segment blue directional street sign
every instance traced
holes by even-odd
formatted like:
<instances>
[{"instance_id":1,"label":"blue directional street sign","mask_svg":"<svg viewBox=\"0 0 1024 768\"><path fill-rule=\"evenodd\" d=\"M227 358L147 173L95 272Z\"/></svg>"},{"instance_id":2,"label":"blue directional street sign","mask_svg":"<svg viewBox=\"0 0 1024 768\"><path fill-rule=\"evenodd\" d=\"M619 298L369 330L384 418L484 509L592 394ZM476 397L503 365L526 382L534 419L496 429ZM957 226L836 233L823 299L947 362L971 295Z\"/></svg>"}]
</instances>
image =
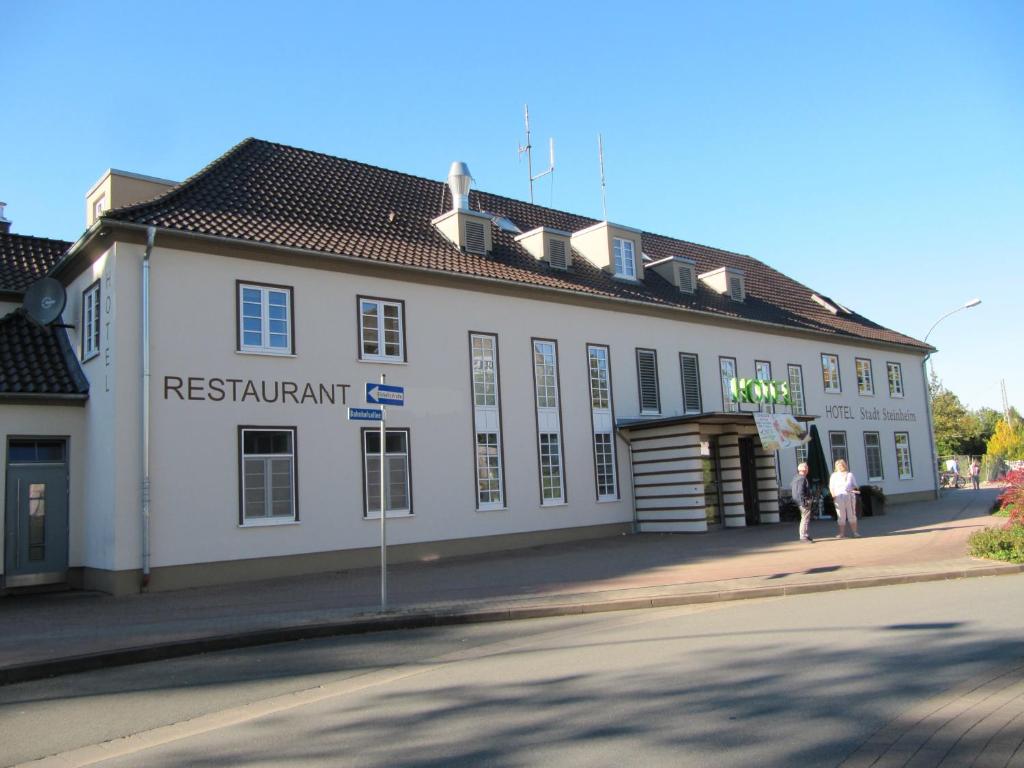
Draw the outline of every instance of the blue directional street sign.
<instances>
[{"instance_id":1,"label":"blue directional street sign","mask_svg":"<svg viewBox=\"0 0 1024 768\"><path fill-rule=\"evenodd\" d=\"M381 409L373 408L362 408L348 407L348 420L382 421L383 417L383 413Z\"/></svg>"},{"instance_id":2,"label":"blue directional street sign","mask_svg":"<svg viewBox=\"0 0 1024 768\"><path fill-rule=\"evenodd\" d=\"M366 402L373 404L378 404L398 406L404 406L404 387L400 386L366 382Z\"/></svg>"}]
</instances>

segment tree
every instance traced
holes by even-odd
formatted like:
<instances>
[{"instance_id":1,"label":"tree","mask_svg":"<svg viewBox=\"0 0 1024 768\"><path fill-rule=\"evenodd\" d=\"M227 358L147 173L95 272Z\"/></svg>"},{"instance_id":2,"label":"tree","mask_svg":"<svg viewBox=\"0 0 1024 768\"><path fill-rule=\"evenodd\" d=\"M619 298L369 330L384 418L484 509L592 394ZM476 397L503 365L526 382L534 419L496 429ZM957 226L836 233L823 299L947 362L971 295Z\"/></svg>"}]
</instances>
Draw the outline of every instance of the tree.
<instances>
[{"instance_id":1,"label":"tree","mask_svg":"<svg viewBox=\"0 0 1024 768\"><path fill-rule=\"evenodd\" d=\"M973 453L969 448L978 447L977 453L981 452L981 445L974 444L980 432L980 420L972 416L962 404L958 396L945 388L933 373L929 389L932 400L933 425L937 452L941 456L953 454Z\"/></svg>"},{"instance_id":2,"label":"tree","mask_svg":"<svg viewBox=\"0 0 1024 768\"><path fill-rule=\"evenodd\" d=\"M1019 417L1013 418L1015 414L1011 409L1010 417L1013 422L1012 424L1005 420L1000 420L996 426L995 431L987 445L987 453L991 456L1007 460L1017 460L1024 459L1024 424Z\"/></svg>"}]
</instances>

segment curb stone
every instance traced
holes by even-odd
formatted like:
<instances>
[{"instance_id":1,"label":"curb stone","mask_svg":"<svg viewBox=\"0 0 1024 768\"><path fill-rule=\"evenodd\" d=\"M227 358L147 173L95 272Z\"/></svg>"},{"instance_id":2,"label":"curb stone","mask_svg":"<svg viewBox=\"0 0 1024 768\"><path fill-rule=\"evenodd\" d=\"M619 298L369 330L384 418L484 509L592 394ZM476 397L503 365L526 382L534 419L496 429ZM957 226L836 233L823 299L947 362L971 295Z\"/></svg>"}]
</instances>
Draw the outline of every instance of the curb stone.
<instances>
[{"instance_id":1,"label":"curb stone","mask_svg":"<svg viewBox=\"0 0 1024 768\"><path fill-rule=\"evenodd\" d=\"M727 602L883 586L1024 573L1024 564L994 564L979 567L889 576L879 576L766 587L749 587L657 595L649 597L595 597L595 592L586 600L538 605L523 604L502 608L473 608L468 606L375 615L367 614L339 621L306 624L152 644L23 664L0 667L0 685L4 685L108 668L292 641L410 629L593 614L604 612Z\"/></svg>"}]
</instances>

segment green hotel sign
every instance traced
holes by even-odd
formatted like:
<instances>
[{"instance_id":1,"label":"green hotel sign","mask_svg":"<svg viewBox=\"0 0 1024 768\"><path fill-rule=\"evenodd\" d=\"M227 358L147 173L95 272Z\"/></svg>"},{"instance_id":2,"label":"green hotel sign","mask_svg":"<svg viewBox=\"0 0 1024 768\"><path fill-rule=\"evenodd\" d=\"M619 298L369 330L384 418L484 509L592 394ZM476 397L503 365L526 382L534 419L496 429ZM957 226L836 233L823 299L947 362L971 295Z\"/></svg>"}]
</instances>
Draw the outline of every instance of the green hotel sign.
<instances>
[{"instance_id":1,"label":"green hotel sign","mask_svg":"<svg viewBox=\"0 0 1024 768\"><path fill-rule=\"evenodd\" d=\"M731 401L739 403L773 404L792 405L789 386L788 382L783 381L739 378L731 378L730 383Z\"/></svg>"}]
</instances>

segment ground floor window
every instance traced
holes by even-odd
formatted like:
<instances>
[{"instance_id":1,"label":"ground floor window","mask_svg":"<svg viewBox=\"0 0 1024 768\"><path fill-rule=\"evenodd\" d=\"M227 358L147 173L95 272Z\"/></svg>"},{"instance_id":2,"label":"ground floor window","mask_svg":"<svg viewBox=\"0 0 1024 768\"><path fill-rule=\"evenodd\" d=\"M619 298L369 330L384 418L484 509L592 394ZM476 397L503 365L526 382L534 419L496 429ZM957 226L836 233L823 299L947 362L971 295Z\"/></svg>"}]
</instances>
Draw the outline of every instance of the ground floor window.
<instances>
[{"instance_id":1,"label":"ground floor window","mask_svg":"<svg viewBox=\"0 0 1024 768\"><path fill-rule=\"evenodd\" d=\"M559 433L540 433L539 437L542 498L542 503L558 503L564 501L564 494L562 480L560 437Z\"/></svg>"},{"instance_id":2,"label":"ground floor window","mask_svg":"<svg viewBox=\"0 0 1024 768\"><path fill-rule=\"evenodd\" d=\"M864 448L869 481L881 481L883 478L883 472L880 437L878 432L864 432Z\"/></svg>"},{"instance_id":3,"label":"ground floor window","mask_svg":"<svg viewBox=\"0 0 1024 768\"><path fill-rule=\"evenodd\" d=\"M295 465L296 428L254 428L242 427L240 431L241 497L240 525L268 524L294 521L298 519L296 498Z\"/></svg>"},{"instance_id":4,"label":"ground floor window","mask_svg":"<svg viewBox=\"0 0 1024 768\"><path fill-rule=\"evenodd\" d=\"M607 500L616 498L617 494L613 447L612 443L613 437L610 433L595 433L594 438L594 443L597 489L598 500Z\"/></svg>"},{"instance_id":5,"label":"ground floor window","mask_svg":"<svg viewBox=\"0 0 1024 768\"><path fill-rule=\"evenodd\" d=\"M388 514L411 514L411 502L409 460L409 429L388 429L385 436L384 466L385 472L385 501ZM364 429L362 435L363 440L365 517L379 517L381 506L381 442L379 429Z\"/></svg>"},{"instance_id":6,"label":"ground floor window","mask_svg":"<svg viewBox=\"0 0 1024 768\"><path fill-rule=\"evenodd\" d=\"M905 432L896 432L894 436L895 442L898 475L900 479L912 479L913 474L910 447L909 433Z\"/></svg>"},{"instance_id":7,"label":"ground floor window","mask_svg":"<svg viewBox=\"0 0 1024 768\"><path fill-rule=\"evenodd\" d=\"M849 458L847 448L846 431L836 431L834 432L829 432L829 437L832 465L831 469L835 467L835 462L841 459L849 466Z\"/></svg>"},{"instance_id":8,"label":"ground floor window","mask_svg":"<svg viewBox=\"0 0 1024 768\"><path fill-rule=\"evenodd\" d=\"M502 504L502 491L499 437L497 432L477 432L476 437L476 457L478 504L479 509L499 508Z\"/></svg>"},{"instance_id":9,"label":"ground floor window","mask_svg":"<svg viewBox=\"0 0 1024 768\"><path fill-rule=\"evenodd\" d=\"M805 463L808 461L809 449L809 445L805 443L795 447L795 459L797 467L800 463Z\"/></svg>"}]
</instances>

